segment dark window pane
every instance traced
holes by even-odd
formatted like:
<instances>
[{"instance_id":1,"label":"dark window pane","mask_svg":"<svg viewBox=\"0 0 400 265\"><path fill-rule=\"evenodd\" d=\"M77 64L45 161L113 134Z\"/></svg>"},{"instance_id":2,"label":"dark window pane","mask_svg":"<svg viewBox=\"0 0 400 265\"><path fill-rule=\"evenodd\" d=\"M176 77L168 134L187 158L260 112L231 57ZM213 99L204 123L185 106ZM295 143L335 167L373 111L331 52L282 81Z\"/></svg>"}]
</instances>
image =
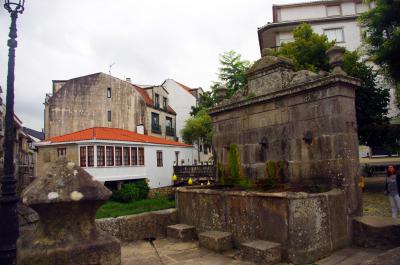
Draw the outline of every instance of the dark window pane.
<instances>
[{"instance_id":1,"label":"dark window pane","mask_svg":"<svg viewBox=\"0 0 400 265\"><path fill-rule=\"evenodd\" d=\"M88 165L89 167L93 167L94 165L94 148L93 146L89 146L87 147L88 157Z\"/></svg>"},{"instance_id":2,"label":"dark window pane","mask_svg":"<svg viewBox=\"0 0 400 265\"><path fill-rule=\"evenodd\" d=\"M97 166L105 166L105 147L103 146L97 146Z\"/></svg>"},{"instance_id":3,"label":"dark window pane","mask_svg":"<svg viewBox=\"0 0 400 265\"><path fill-rule=\"evenodd\" d=\"M80 166L82 167L86 167L86 146L82 147L80 147Z\"/></svg>"}]
</instances>

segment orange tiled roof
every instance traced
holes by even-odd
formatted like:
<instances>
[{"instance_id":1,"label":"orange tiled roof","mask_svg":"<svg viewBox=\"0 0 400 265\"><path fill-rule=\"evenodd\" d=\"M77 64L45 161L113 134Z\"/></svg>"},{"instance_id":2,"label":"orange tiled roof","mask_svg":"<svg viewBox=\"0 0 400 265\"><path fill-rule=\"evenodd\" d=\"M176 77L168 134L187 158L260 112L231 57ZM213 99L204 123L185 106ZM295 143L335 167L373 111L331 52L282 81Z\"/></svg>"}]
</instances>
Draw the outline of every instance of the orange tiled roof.
<instances>
[{"instance_id":1,"label":"orange tiled roof","mask_svg":"<svg viewBox=\"0 0 400 265\"><path fill-rule=\"evenodd\" d=\"M154 103L153 101L146 91L142 88L138 86L131 84L139 93L141 95L145 102L147 106L152 107L154 107ZM176 112L172 109L172 107L168 105L167 108L168 113L175 114L176 116Z\"/></svg>"},{"instance_id":2,"label":"orange tiled roof","mask_svg":"<svg viewBox=\"0 0 400 265\"><path fill-rule=\"evenodd\" d=\"M191 94L192 96L191 90L193 89L191 88L190 88L187 86L179 82L175 81L175 82L185 90Z\"/></svg>"},{"instance_id":3,"label":"orange tiled roof","mask_svg":"<svg viewBox=\"0 0 400 265\"><path fill-rule=\"evenodd\" d=\"M139 134L138 133L122 129L115 128L99 127L95 127L64 135L50 138L44 142L56 143L81 141L88 140L97 140L120 141L146 143L168 145L180 146L185 147L191 147L191 145L186 144L179 142L174 141L147 135Z\"/></svg>"}]
</instances>

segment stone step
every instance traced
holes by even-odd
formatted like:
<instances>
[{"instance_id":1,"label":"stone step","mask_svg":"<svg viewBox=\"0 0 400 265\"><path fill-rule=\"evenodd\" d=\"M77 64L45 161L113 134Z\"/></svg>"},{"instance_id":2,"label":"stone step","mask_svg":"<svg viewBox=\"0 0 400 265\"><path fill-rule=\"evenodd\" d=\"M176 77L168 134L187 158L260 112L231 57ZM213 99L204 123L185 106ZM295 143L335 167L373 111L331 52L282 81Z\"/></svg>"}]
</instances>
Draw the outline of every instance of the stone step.
<instances>
[{"instance_id":1,"label":"stone step","mask_svg":"<svg viewBox=\"0 0 400 265\"><path fill-rule=\"evenodd\" d=\"M251 261L257 264L264 265L272 265L277 263L281 261L281 255L282 257L281 248L281 244L275 242L260 240L255 240L247 242L241 244L239 248L239 255L241 259Z\"/></svg>"},{"instance_id":2,"label":"stone step","mask_svg":"<svg viewBox=\"0 0 400 265\"><path fill-rule=\"evenodd\" d=\"M365 216L360 217L353 218L353 223L354 243L358 246L369 248L374 248L387 250L393 248L400 246L400 220L389 217Z\"/></svg>"},{"instance_id":3,"label":"stone step","mask_svg":"<svg viewBox=\"0 0 400 265\"><path fill-rule=\"evenodd\" d=\"M171 225L167 227L167 237L172 238L179 239L183 241L191 241L196 239L196 232L195 227L190 225L184 224L174 224L176 225Z\"/></svg>"},{"instance_id":4,"label":"stone step","mask_svg":"<svg viewBox=\"0 0 400 265\"><path fill-rule=\"evenodd\" d=\"M400 262L400 246L399 248L395 248L387 251L367 261L360 263L360 265L398 265Z\"/></svg>"},{"instance_id":5,"label":"stone step","mask_svg":"<svg viewBox=\"0 0 400 265\"><path fill-rule=\"evenodd\" d=\"M221 252L229 250L233 248L232 238L232 234L228 232L216 231L205 231L207 232L200 233L199 236L199 244L200 246L213 251L221 253Z\"/></svg>"}]
</instances>

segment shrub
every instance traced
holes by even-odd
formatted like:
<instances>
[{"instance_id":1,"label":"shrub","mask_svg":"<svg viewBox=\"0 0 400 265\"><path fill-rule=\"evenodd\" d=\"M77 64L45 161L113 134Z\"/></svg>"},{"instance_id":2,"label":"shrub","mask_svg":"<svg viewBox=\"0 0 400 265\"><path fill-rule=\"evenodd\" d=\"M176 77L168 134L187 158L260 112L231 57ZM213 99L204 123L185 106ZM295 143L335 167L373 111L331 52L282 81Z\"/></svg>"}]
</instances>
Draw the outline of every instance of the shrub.
<instances>
[{"instance_id":1,"label":"shrub","mask_svg":"<svg viewBox=\"0 0 400 265\"><path fill-rule=\"evenodd\" d=\"M119 202L128 202L138 200L143 200L147 198L150 189L146 181L147 180L139 180L134 182L130 183L123 184L120 190L114 190L112 196L111 195L111 200Z\"/></svg>"},{"instance_id":2,"label":"shrub","mask_svg":"<svg viewBox=\"0 0 400 265\"><path fill-rule=\"evenodd\" d=\"M244 188L250 188L252 185L252 181L244 175L243 170L241 163L240 153L236 144L231 144L229 149L228 158L228 165L225 166L217 161L218 182L223 185L227 185L232 186Z\"/></svg>"}]
</instances>

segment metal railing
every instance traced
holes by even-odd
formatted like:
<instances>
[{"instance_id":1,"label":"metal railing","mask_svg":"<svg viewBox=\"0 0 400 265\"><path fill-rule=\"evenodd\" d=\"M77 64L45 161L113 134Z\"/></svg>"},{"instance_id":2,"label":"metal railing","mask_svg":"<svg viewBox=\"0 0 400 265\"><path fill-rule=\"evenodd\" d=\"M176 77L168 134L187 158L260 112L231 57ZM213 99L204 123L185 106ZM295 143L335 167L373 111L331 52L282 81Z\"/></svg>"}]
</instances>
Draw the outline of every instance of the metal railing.
<instances>
[{"instance_id":1,"label":"metal railing","mask_svg":"<svg viewBox=\"0 0 400 265\"><path fill-rule=\"evenodd\" d=\"M171 127L166 126L166 135L169 136L175 136L175 129Z\"/></svg>"},{"instance_id":2,"label":"metal railing","mask_svg":"<svg viewBox=\"0 0 400 265\"><path fill-rule=\"evenodd\" d=\"M214 165L197 165L195 166L174 166L174 172L177 177L178 178L177 183L187 183L190 177L192 179L194 183L198 183L210 181L215 182L216 178L216 173Z\"/></svg>"},{"instance_id":3,"label":"metal railing","mask_svg":"<svg viewBox=\"0 0 400 265\"><path fill-rule=\"evenodd\" d=\"M152 124L151 127L152 132L155 133L161 133L161 128L159 124Z\"/></svg>"}]
</instances>

